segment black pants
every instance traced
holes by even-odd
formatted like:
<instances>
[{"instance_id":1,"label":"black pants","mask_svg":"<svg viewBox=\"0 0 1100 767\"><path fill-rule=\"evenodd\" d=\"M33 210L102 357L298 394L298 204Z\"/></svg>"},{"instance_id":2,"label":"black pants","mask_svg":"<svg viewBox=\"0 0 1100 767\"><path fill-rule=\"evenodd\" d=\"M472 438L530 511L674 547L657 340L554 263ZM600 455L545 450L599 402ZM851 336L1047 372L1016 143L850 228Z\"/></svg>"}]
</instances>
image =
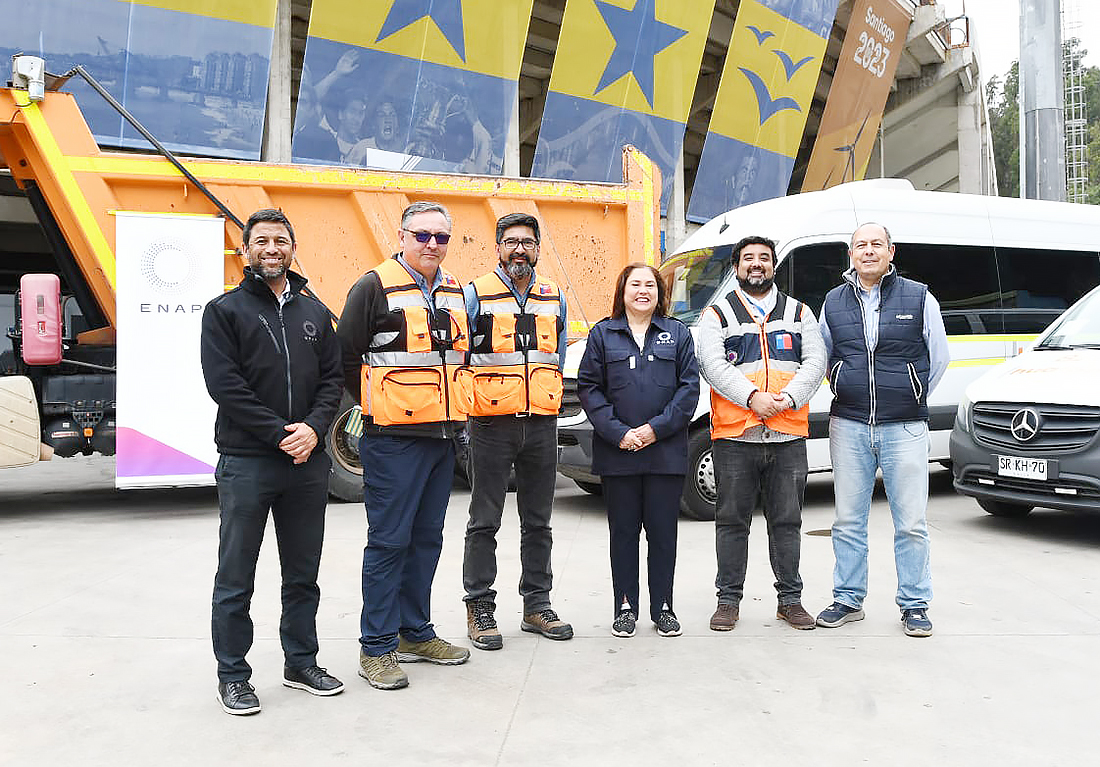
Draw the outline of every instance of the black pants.
<instances>
[{"instance_id":1,"label":"black pants","mask_svg":"<svg viewBox=\"0 0 1100 767\"><path fill-rule=\"evenodd\" d=\"M684 483L684 475L645 474L620 476L602 476L604 497L607 505L610 537L610 552L614 598L614 613L616 617L623 609L624 600L636 614L641 615L639 601L639 537L643 526L646 531L650 618L655 622L663 609L673 611L673 585L676 555L679 503Z\"/></svg>"},{"instance_id":2,"label":"black pants","mask_svg":"<svg viewBox=\"0 0 1100 767\"><path fill-rule=\"evenodd\" d=\"M330 459L320 447L307 462L295 466L288 457L275 455L262 457L221 455L216 470L220 512L219 550L212 605L212 638L220 682L250 679L251 667L244 659L253 642L253 624L249 614L258 557L269 510L273 516L280 558L282 611L280 625L280 636L287 668L303 668L316 664L317 649L316 616L320 595L317 579L322 548Z\"/></svg>"},{"instance_id":3,"label":"black pants","mask_svg":"<svg viewBox=\"0 0 1100 767\"><path fill-rule=\"evenodd\" d=\"M773 443L753 443L720 438L712 443L718 497L716 509L717 599L719 604L740 605L747 567L749 530L754 510L761 504L766 518L770 558L779 605L800 603L803 585L799 573L800 557L801 515L807 478L806 440L802 439Z\"/></svg>"},{"instance_id":4,"label":"black pants","mask_svg":"<svg viewBox=\"0 0 1100 767\"><path fill-rule=\"evenodd\" d=\"M472 457L472 487L463 563L463 583L467 601L480 600L495 602L496 592L493 588L497 573L496 536L500 526L510 474L514 465L517 485L517 506L520 523L520 566L519 592L523 599L525 615L550 608L552 531L550 521L556 474L557 448L556 417L545 415L521 417L503 415L486 417L471 417L468 424Z\"/></svg>"}]
</instances>

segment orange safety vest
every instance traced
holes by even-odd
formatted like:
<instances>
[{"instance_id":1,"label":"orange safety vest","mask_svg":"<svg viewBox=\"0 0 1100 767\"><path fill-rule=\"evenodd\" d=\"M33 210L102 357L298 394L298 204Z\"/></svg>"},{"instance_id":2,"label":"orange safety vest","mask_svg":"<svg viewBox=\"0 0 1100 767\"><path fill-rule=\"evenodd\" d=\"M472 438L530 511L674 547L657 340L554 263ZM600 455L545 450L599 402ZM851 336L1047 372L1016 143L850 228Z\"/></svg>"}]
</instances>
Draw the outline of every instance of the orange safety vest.
<instances>
[{"instance_id":1,"label":"orange safety vest","mask_svg":"<svg viewBox=\"0 0 1100 767\"><path fill-rule=\"evenodd\" d=\"M479 314L472 320L469 368L462 372L470 398L468 414L475 416L526 414L558 415L563 388L558 349L559 334L562 329L560 291L554 283L538 277L531 286L522 307L511 290L495 271L475 279L472 284L479 302Z\"/></svg>"},{"instance_id":2,"label":"orange safety vest","mask_svg":"<svg viewBox=\"0 0 1100 767\"><path fill-rule=\"evenodd\" d=\"M453 379L463 363L468 346L466 311L461 287L453 276L441 269L442 284L434 290L435 312L428 305L422 291L405 267L395 257L385 261L373 270L379 277L388 308L387 316L379 322L361 368L362 384L362 408L377 426L403 425L465 420L465 398Z\"/></svg>"},{"instance_id":3,"label":"orange safety vest","mask_svg":"<svg viewBox=\"0 0 1100 767\"><path fill-rule=\"evenodd\" d=\"M775 394L781 393L800 367L803 304L779 291L775 308L758 324L737 292L733 291L710 307L716 312L722 325L726 356L759 390ZM809 405L787 410L765 420L760 419L749 407L729 401L711 389L711 438L715 439L740 437L747 429L763 423L772 430L795 436L807 437Z\"/></svg>"}]
</instances>

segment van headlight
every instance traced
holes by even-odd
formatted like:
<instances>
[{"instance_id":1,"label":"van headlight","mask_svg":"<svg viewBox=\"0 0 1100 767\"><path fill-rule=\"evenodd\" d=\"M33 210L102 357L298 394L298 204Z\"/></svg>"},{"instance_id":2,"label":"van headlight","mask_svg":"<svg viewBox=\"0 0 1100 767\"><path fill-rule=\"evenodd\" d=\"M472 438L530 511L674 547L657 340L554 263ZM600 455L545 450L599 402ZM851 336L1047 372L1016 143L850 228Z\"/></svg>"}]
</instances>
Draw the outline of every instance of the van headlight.
<instances>
[{"instance_id":1,"label":"van headlight","mask_svg":"<svg viewBox=\"0 0 1100 767\"><path fill-rule=\"evenodd\" d=\"M971 402L964 394L958 404L955 424L962 432L970 433L969 413Z\"/></svg>"}]
</instances>

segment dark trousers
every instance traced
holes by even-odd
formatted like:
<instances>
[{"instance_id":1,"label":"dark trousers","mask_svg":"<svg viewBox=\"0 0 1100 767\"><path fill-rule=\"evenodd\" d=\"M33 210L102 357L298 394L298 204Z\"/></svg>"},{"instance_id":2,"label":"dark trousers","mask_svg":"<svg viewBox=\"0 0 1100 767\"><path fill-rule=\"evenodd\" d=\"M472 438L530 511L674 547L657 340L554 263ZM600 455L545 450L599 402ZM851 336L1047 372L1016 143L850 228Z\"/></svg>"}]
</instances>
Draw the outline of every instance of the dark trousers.
<instances>
[{"instance_id":1,"label":"dark trousers","mask_svg":"<svg viewBox=\"0 0 1100 767\"><path fill-rule=\"evenodd\" d=\"M636 614L641 615L639 601L639 537L643 526L646 531L650 618L655 622L664 608L673 611L673 585L677 544L677 526L680 499L684 483L684 475L645 474L620 476L602 475L603 493L607 506L610 537L610 553L614 599L614 613L616 617L623 609L624 599Z\"/></svg>"},{"instance_id":2,"label":"dark trousers","mask_svg":"<svg viewBox=\"0 0 1100 767\"><path fill-rule=\"evenodd\" d=\"M510 473L515 468L518 513L520 522L520 573L519 588L525 615L550 607L552 534L550 519L556 476L557 446L556 417L543 415L521 417L507 416L471 417L469 422L472 475L472 488L463 562L463 583L467 601L480 600L495 602L496 591L492 588L497 574L496 536L500 527Z\"/></svg>"},{"instance_id":3,"label":"dark trousers","mask_svg":"<svg viewBox=\"0 0 1100 767\"><path fill-rule=\"evenodd\" d=\"M399 633L411 642L424 642L436 636L430 617L431 589L442 546L444 521L454 472L455 453L452 439L364 435L359 443L364 471L365 503L368 528L362 568L363 606L361 616L361 645L366 655L382 655L397 648Z\"/></svg>"},{"instance_id":4,"label":"dark trousers","mask_svg":"<svg viewBox=\"0 0 1100 767\"><path fill-rule=\"evenodd\" d=\"M253 624L249 614L257 563L269 511L273 517L280 559L282 611L280 625L280 637L287 668L302 668L315 665L318 648L316 616L320 595L317 579L323 540L330 460L321 448L306 463L295 465L287 456L220 456L215 472L220 508L219 553L212 600L212 639L220 682L248 680L252 670L245 657L253 642Z\"/></svg>"},{"instance_id":5,"label":"dark trousers","mask_svg":"<svg viewBox=\"0 0 1100 767\"><path fill-rule=\"evenodd\" d=\"M712 443L718 497L716 510L717 600L719 604L739 605L742 597L748 556L748 540L751 518L760 501L767 523L770 559L780 606L801 601L802 582L799 574L801 515L807 478L807 459L805 439L774 443L753 443L720 438Z\"/></svg>"}]
</instances>

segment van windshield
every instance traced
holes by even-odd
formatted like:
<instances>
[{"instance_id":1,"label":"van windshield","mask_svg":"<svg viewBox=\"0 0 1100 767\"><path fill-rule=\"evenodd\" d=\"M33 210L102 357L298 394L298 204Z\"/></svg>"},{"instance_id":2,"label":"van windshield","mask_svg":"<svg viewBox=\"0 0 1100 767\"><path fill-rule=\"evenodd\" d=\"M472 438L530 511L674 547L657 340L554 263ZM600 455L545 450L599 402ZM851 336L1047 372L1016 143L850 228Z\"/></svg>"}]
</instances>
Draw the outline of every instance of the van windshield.
<instances>
[{"instance_id":1,"label":"van windshield","mask_svg":"<svg viewBox=\"0 0 1100 767\"><path fill-rule=\"evenodd\" d=\"M668 290L669 300L669 313L689 325L693 323L710 303L713 295L730 271L733 246L729 244L689 251L672 256L661 265L660 273Z\"/></svg>"},{"instance_id":2,"label":"van windshield","mask_svg":"<svg viewBox=\"0 0 1100 767\"><path fill-rule=\"evenodd\" d=\"M1069 310L1057 320L1052 331L1035 349L1100 348L1100 291L1095 291L1088 298Z\"/></svg>"}]
</instances>

